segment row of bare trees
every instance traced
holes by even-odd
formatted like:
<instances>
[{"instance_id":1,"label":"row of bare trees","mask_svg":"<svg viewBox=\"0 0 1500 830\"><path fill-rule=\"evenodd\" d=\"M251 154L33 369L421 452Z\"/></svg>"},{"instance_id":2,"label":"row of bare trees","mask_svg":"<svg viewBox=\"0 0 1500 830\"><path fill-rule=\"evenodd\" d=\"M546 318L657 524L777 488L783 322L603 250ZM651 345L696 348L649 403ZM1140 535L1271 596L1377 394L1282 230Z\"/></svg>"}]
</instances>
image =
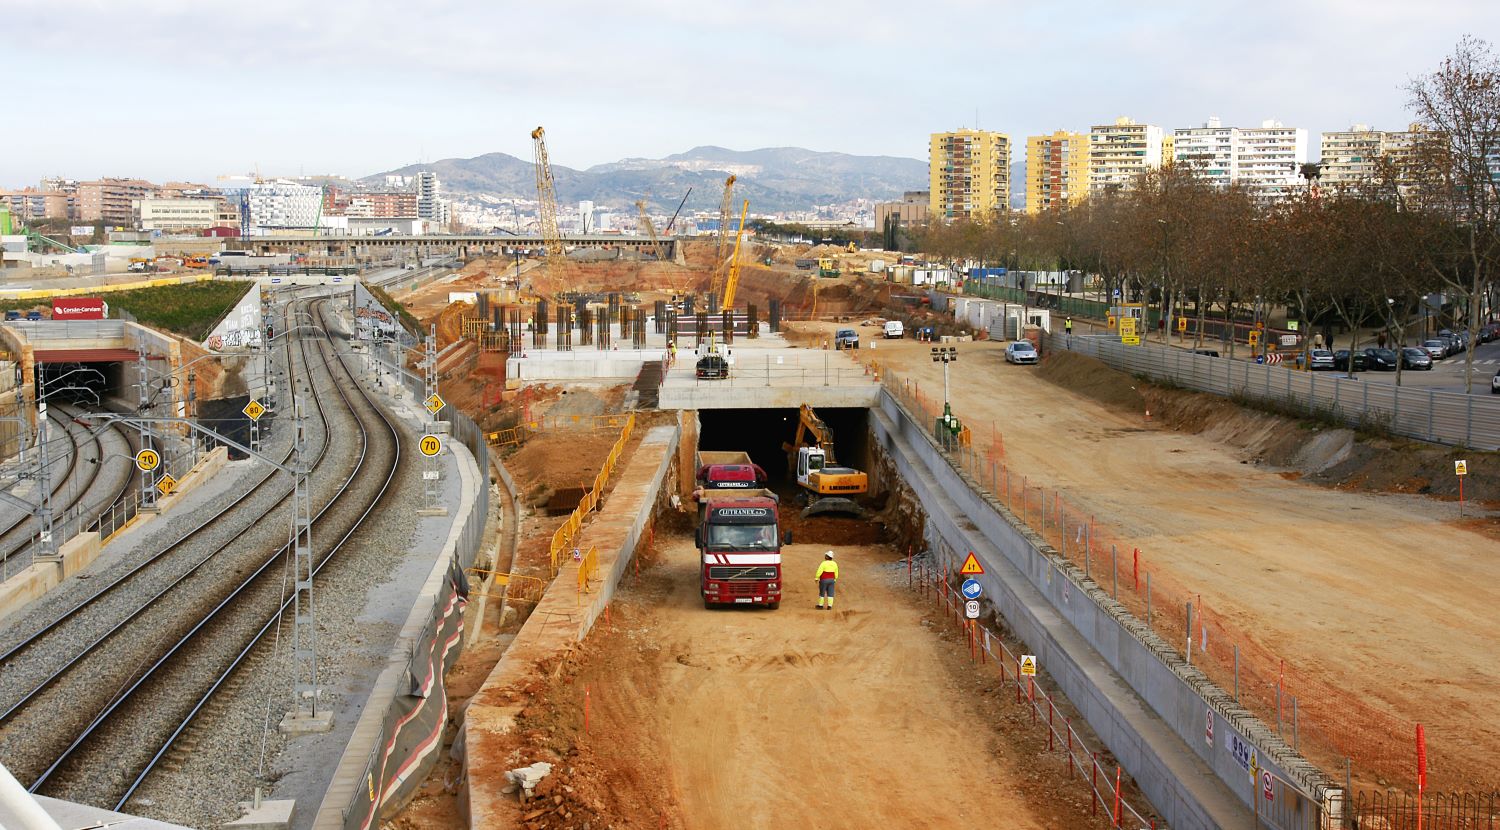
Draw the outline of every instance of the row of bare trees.
<instances>
[{"instance_id":1,"label":"row of bare trees","mask_svg":"<svg viewBox=\"0 0 1500 830\"><path fill-rule=\"evenodd\" d=\"M1381 158L1371 179L1356 186L1319 187L1317 163L1303 166L1304 187L1293 197L1268 202L1237 186L1218 187L1191 163L1170 164L1143 174L1128 191L1093 196L1079 204L1035 215L1003 215L982 223L932 224L919 232L918 247L932 256L1028 270L1076 269L1095 276L1105 294L1158 305L1164 318L1197 316L1200 339L1206 317L1265 319L1271 307L1285 307L1290 318L1325 330L1340 322L1356 348L1360 328L1383 328L1398 346L1415 336L1424 296L1443 294L1441 313L1452 327L1476 331L1495 311L1496 277L1500 262L1500 63L1486 42L1466 36L1437 70L1410 82L1411 105L1424 129L1408 151ZM1466 364L1466 384L1473 387L1472 347Z\"/></svg>"}]
</instances>

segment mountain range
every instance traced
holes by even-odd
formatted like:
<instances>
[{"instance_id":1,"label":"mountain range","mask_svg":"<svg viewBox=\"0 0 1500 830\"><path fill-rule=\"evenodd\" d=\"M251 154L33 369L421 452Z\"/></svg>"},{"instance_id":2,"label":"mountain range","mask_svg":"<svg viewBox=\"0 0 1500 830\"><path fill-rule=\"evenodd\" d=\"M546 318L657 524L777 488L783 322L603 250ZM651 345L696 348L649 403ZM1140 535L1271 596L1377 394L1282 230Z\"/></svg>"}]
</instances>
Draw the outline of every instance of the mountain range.
<instances>
[{"instance_id":1,"label":"mountain range","mask_svg":"<svg viewBox=\"0 0 1500 830\"><path fill-rule=\"evenodd\" d=\"M633 210L635 201L644 199L655 212L673 212L689 188L693 189L683 211L717 211L721 202L725 177L736 175L736 201L748 197L753 212L796 211L863 198L882 200L900 199L902 192L927 189L927 163L916 159L887 156L865 156L788 147L740 151L711 146L703 146L659 159L631 158L579 170L556 164L551 166L559 203L590 200L601 206ZM425 169L435 172L449 194L536 199L535 166L528 160L497 152L466 159L455 158L404 167L366 177L375 182L387 175L412 175Z\"/></svg>"}]
</instances>

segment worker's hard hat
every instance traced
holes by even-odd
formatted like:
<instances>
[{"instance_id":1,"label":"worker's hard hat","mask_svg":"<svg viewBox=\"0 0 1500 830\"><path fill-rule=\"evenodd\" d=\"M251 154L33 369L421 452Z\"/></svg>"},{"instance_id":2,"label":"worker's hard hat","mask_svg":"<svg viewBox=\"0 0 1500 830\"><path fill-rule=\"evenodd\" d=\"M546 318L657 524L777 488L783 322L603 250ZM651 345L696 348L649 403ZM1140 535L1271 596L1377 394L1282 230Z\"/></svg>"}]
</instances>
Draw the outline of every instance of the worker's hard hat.
<instances>
[{"instance_id":1,"label":"worker's hard hat","mask_svg":"<svg viewBox=\"0 0 1500 830\"><path fill-rule=\"evenodd\" d=\"M830 559L834 558L834 550L829 550L825 552L825 558Z\"/></svg>"}]
</instances>

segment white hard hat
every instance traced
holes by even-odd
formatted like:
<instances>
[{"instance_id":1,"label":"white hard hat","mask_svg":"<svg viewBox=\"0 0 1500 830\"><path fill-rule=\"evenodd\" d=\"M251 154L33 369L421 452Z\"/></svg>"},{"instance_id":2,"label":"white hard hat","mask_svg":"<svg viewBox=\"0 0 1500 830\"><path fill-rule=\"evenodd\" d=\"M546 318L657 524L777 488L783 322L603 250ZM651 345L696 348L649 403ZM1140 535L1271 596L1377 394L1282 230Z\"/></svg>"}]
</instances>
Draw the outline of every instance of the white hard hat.
<instances>
[{"instance_id":1,"label":"white hard hat","mask_svg":"<svg viewBox=\"0 0 1500 830\"><path fill-rule=\"evenodd\" d=\"M829 550L825 552L825 558L830 559L834 558L834 550Z\"/></svg>"}]
</instances>

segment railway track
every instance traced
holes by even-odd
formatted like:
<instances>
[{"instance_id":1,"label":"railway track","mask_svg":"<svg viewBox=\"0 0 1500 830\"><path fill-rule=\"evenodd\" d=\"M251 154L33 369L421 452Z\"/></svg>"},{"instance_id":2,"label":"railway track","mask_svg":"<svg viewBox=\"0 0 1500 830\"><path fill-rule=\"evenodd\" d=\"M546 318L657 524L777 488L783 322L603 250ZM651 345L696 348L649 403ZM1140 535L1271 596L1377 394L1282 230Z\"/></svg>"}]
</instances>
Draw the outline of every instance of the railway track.
<instances>
[{"instance_id":1,"label":"railway track","mask_svg":"<svg viewBox=\"0 0 1500 830\"><path fill-rule=\"evenodd\" d=\"M40 691L6 698L14 702L0 720L0 747L5 748L8 763L19 754L21 763L11 765L35 791L107 806L122 803L275 623L285 592L276 564L284 558L285 544L270 546L275 553L236 557L232 563L221 561L224 544L179 578L88 641L87 656L71 656L57 672L47 672ZM338 471L333 493L314 493L314 503L323 505L314 520L315 553L321 568L387 491L400 457L394 427L360 389L340 357L330 361L326 342L299 336L294 338L307 370L302 392L315 401L340 401L348 413L318 409L325 437L314 474L327 478L329 458L353 461ZM121 655L109 661L105 653L128 632L142 630L164 617L173 618L149 638L152 646L126 658L129 670L97 679L87 667L121 662ZM62 736L20 753L6 746L16 734L37 732L22 726L46 715L46 731ZM77 686L68 677L87 676L96 692L85 707L63 689ZM0 657L7 664L17 649L33 648L34 635ZM180 606L170 616L161 610L166 603ZM322 361L324 372L315 371L314 351ZM64 707L45 705L58 699L69 701ZM233 534L242 546L246 534ZM59 707L69 716L58 718Z\"/></svg>"},{"instance_id":2,"label":"railway track","mask_svg":"<svg viewBox=\"0 0 1500 830\"><path fill-rule=\"evenodd\" d=\"M50 442L61 444L60 436L67 436L65 467L58 476L56 466L65 461L61 456L50 461L55 470L46 478L51 485L54 519L60 533L66 529L65 523L75 513L86 513L86 520L77 523L79 527L88 527L105 510L128 493L132 477L127 460L108 458L103 435L93 433L77 419L87 415L83 410L64 404L51 404L47 416L52 425ZM0 569L8 574L31 565L33 546L40 528L39 523L32 515L20 515L0 530ZM128 446L128 441L117 427L109 433ZM106 476L104 472L106 467L118 468ZM49 446L49 453L64 448ZM96 493L95 483L101 484Z\"/></svg>"}]
</instances>

